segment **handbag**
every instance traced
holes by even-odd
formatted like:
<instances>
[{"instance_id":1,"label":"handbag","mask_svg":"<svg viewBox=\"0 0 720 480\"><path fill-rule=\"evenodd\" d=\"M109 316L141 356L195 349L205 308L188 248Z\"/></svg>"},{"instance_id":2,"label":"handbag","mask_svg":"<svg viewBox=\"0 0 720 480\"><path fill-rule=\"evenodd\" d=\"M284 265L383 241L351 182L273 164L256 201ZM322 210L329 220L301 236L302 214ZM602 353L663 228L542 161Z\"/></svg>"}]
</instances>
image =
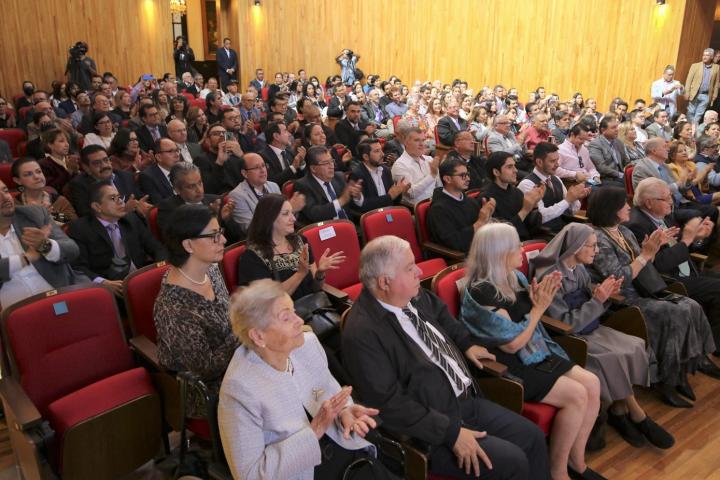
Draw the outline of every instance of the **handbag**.
<instances>
[{"instance_id":1,"label":"handbag","mask_svg":"<svg viewBox=\"0 0 720 480\"><path fill-rule=\"evenodd\" d=\"M294 301L294 307L297 315L303 319L306 325L310 326L317 337L322 341L335 333L339 331L340 317L334 309L330 300L325 292L321 291L304 296L299 299Z\"/></svg>"}]
</instances>

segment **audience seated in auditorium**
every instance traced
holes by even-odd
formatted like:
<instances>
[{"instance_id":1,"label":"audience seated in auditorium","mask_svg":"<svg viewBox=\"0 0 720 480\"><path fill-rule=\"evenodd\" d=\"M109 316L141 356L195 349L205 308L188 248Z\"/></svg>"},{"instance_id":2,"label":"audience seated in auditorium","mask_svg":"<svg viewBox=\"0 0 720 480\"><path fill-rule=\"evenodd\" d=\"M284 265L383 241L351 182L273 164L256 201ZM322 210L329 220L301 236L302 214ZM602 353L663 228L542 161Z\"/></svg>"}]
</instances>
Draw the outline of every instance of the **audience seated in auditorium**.
<instances>
[{"instance_id":1,"label":"audience seated in auditorium","mask_svg":"<svg viewBox=\"0 0 720 480\"><path fill-rule=\"evenodd\" d=\"M273 193L277 194L281 193L280 187L275 183L268 180L268 173L266 163L260 155L253 153L248 153L243 156L240 167L244 180L228 194L229 198L234 204L232 217L239 227L243 235L247 234L248 228L253 218L256 207L259 201L264 195ZM289 201L293 207L293 213L297 214L305 205L304 195L295 191Z\"/></svg>"},{"instance_id":2,"label":"audience seated in auditorium","mask_svg":"<svg viewBox=\"0 0 720 480\"><path fill-rule=\"evenodd\" d=\"M361 208L364 201L361 182L351 180L346 183L343 174L335 171L335 164L327 148L323 146L313 146L308 149L305 157L308 167L308 173L302 178L295 182L295 190L305 195L305 206L300 212L300 220L304 223L312 223L335 219L355 219L356 213L352 210L356 207Z\"/></svg>"},{"instance_id":3,"label":"audience seated in auditorium","mask_svg":"<svg viewBox=\"0 0 720 480\"><path fill-rule=\"evenodd\" d=\"M345 118L337 122L335 126L335 133L339 143L344 145L355 155L360 135L365 134L370 135L374 132L375 128L372 124L368 124L361 121L360 115L361 109L358 101L351 101L346 104Z\"/></svg>"},{"instance_id":4,"label":"audience seated in auditorium","mask_svg":"<svg viewBox=\"0 0 720 480\"><path fill-rule=\"evenodd\" d=\"M95 283L101 283L111 288L117 296L123 296L123 281L128 274L150 263L164 260L166 256L165 248L152 235L149 229L139 217L127 211L123 197L110 180L100 180L90 186L88 194L88 206L93 212L72 222L69 228L69 235L78 245L80 252L78 256L72 263L73 267L82 272Z\"/></svg>"},{"instance_id":5,"label":"audience seated in auditorium","mask_svg":"<svg viewBox=\"0 0 720 480\"><path fill-rule=\"evenodd\" d=\"M692 161L688 154L689 148L683 143L677 140L673 140L669 145L667 167L675 182L681 181L683 177L686 178L686 187L685 196L698 203L707 205L720 203L720 192L705 193L701 190L707 183L707 177L714 168L706 166L702 170L698 169L696 163Z\"/></svg>"},{"instance_id":6,"label":"audience seated in auditorium","mask_svg":"<svg viewBox=\"0 0 720 480\"><path fill-rule=\"evenodd\" d=\"M683 224L691 218L699 216L709 216L715 224L718 219L718 210L714 206L690 200L685 195L689 188L686 172L679 172L679 179L675 180L666 163L668 157L669 149L666 141L660 138L652 138L646 142L645 148L647 156L637 162L633 170L632 179L633 188L636 188L639 182L646 178L653 177L662 179L669 187L672 193L673 201L676 212L676 218Z\"/></svg>"},{"instance_id":7,"label":"audience seated in auditorium","mask_svg":"<svg viewBox=\"0 0 720 480\"><path fill-rule=\"evenodd\" d=\"M554 144L560 145L564 142L569 132L571 124L571 116L567 111L557 110L553 115L554 127L551 132L551 135L554 139Z\"/></svg>"},{"instance_id":8,"label":"audience seated in auditorium","mask_svg":"<svg viewBox=\"0 0 720 480\"><path fill-rule=\"evenodd\" d=\"M359 212L365 212L383 207L387 207L399 202L400 197L412 186L408 181L403 179L393 182L391 171L384 163L384 155L381 144L377 139L365 139L358 144L357 151L360 161L355 164L349 178L361 184L364 201L362 206L357 208Z\"/></svg>"},{"instance_id":9,"label":"audience seated in auditorium","mask_svg":"<svg viewBox=\"0 0 720 480\"><path fill-rule=\"evenodd\" d=\"M380 411L354 403L351 397L352 387L341 387L328 368L327 359L318 338L312 333L303 333L303 320L295 313L292 300L281 284L268 279L255 281L231 297L230 314L233 331L241 345L232 357L220 391L218 417L224 450L232 475L237 478L342 478L348 467L364 458L376 458L376 449L362 438L377 425L373 417ZM377 479L382 465L378 460L370 476ZM365 477L362 465L353 475Z\"/></svg>"},{"instance_id":10,"label":"audience seated in auditorium","mask_svg":"<svg viewBox=\"0 0 720 480\"><path fill-rule=\"evenodd\" d=\"M520 171L525 172L523 176L530 172L532 168L529 163L524 160L523 153L523 149L516 139L514 134L511 130L511 121L506 115L498 114L493 117L493 128L487 136L487 149L490 153L497 152L506 152L513 156Z\"/></svg>"},{"instance_id":11,"label":"audience seated in auditorium","mask_svg":"<svg viewBox=\"0 0 720 480\"><path fill-rule=\"evenodd\" d=\"M32 205L44 207L57 223L62 224L75 220L78 216L71 203L62 195L50 187L46 187L46 181L40 165L34 158L24 157L16 160L12 163L11 172L13 180L21 191L15 199L16 205Z\"/></svg>"},{"instance_id":12,"label":"audience seated in auditorium","mask_svg":"<svg viewBox=\"0 0 720 480\"><path fill-rule=\"evenodd\" d=\"M517 181L517 170L514 158L511 153L499 151L491 153L486 162L487 173L493 177L493 183L489 185L483 194L484 199L495 199L495 210L493 214L496 219L510 222L517 230L521 240L528 240L540 233L542 224L542 217L536 208L539 202L545 196L546 188L544 184L539 185L524 193L516 187Z\"/></svg>"},{"instance_id":13,"label":"audience seated in auditorium","mask_svg":"<svg viewBox=\"0 0 720 480\"><path fill-rule=\"evenodd\" d=\"M635 447L643 446L648 440L652 446L665 449L670 448L674 443L673 437L646 415L634 395L633 386L649 386L650 356L642 338L626 334L601 324L601 318L610 308L610 297L620 291L623 279L611 275L598 285L593 285L585 267L593 262L597 249L597 236L589 225L572 223L563 228L532 262L535 277L541 281L556 272L562 274L560 285L547 309L548 315L570 325L575 334L586 340L588 347L586 368L600 379L600 398L609 407L607 411L608 424L617 430L621 437ZM604 446L603 429L597 421L592 434L599 446ZM601 412L599 420L605 417Z\"/></svg>"},{"instance_id":14,"label":"audience seated in auditorium","mask_svg":"<svg viewBox=\"0 0 720 480\"><path fill-rule=\"evenodd\" d=\"M11 305L32 296L46 291L89 281L84 276L73 271L70 264L79 254L78 246L61 229L53 220L46 208L37 205L23 206L15 206L14 199L6 185L0 180L0 233L2 240L0 247L0 308L5 309Z\"/></svg>"},{"instance_id":15,"label":"audience seated in auditorium","mask_svg":"<svg viewBox=\"0 0 720 480\"><path fill-rule=\"evenodd\" d=\"M469 251L474 233L481 227L490 222L495 208L495 199L488 200L472 198L465 195L470 183L468 168L462 160L455 158L450 159L446 158L439 168L439 173L443 186L435 189L427 215L427 224L430 240L448 248L465 253Z\"/></svg>"},{"instance_id":16,"label":"audience seated in auditorium","mask_svg":"<svg viewBox=\"0 0 720 480\"><path fill-rule=\"evenodd\" d=\"M599 124L599 129L600 135L590 141L588 145L588 149L590 157L595 167L600 174L602 182L609 186L624 186L624 168L627 163L624 146L618 139L618 133L619 123L617 117L613 115L606 115L601 120Z\"/></svg>"},{"instance_id":17,"label":"audience seated in auditorium","mask_svg":"<svg viewBox=\"0 0 720 480\"><path fill-rule=\"evenodd\" d=\"M546 188L543 197L537 204L537 208L542 218L542 225L554 232L560 231L570 219L580 208L580 201L589 195L590 189L583 184L577 184L566 188L560 178L555 175L559 165L559 154L557 146L548 142L541 142L535 147L533 156L535 167L531 174L524 179L518 184L518 188L525 193L529 192L539 185L544 184Z\"/></svg>"},{"instance_id":18,"label":"audience seated in auditorium","mask_svg":"<svg viewBox=\"0 0 720 480\"><path fill-rule=\"evenodd\" d=\"M218 195L210 194L205 194L203 182L199 168L195 165L185 162L178 162L170 171L169 179L173 187L175 194L161 201L158 205L157 222L162 234L166 229L174 211L181 205L186 204L204 205L210 208L217 217L218 222L224 229L225 238L233 242L238 240L243 236L239 226L232 217L232 212L235 204L230 200L223 205L222 200Z\"/></svg>"},{"instance_id":19,"label":"audience seated in auditorium","mask_svg":"<svg viewBox=\"0 0 720 480\"><path fill-rule=\"evenodd\" d=\"M62 193L65 186L78 172L79 168L77 155L69 155L70 146L68 136L60 130L54 129L43 132L41 139L41 146L44 147L46 153L44 158L39 159L39 163L43 171L47 185Z\"/></svg>"},{"instance_id":20,"label":"audience seated in auditorium","mask_svg":"<svg viewBox=\"0 0 720 480\"><path fill-rule=\"evenodd\" d=\"M120 128L113 139L108 153L110 157L113 170L118 171L125 171L133 174L138 173L153 163L153 155L142 151L139 146L139 141L135 132L125 128Z\"/></svg>"},{"instance_id":21,"label":"audience seated in auditorium","mask_svg":"<svg viewBox=\"0 0 720 480\"><path fill-rule=\"evenodd\" d=\"M167 138L159 138L151 150L153 150L156 163L144 169L138 176L138 183L143 194L149 196L150 203L156 205L166 198L170 197L174 194L172 185L169 179L170 169L180 161L179 150L173 141Z\"/></svg>"},{"instance_id":22,"label":"audience seated in auditorium","mask_svg":"<svg viewBox=\"0 0 720 480\"><path fill-rule=\"evenodd\" d=\"M436 127L437 135L441 144L449 147L453 146L453 142L455 135L459 132L467 130L467 121L459 117L459 103L455 98L451 98L446 105L446 115L439 119Z\"/></svg>"},{"instance_id":23,"label":"audience seated in auditorium","mask_svg":"<svg viewBox=\"0 0 720 480\"><path fill-rule=\"evenodd\" d=\"M461 131L456 134L453 140L453 149L445 157L444 161L455 158L460 160L464 163L468 170L470 180L469 189L484 189L491 183L491 179L487 176L487 172L485 166L485 162L481 156L475 154L477 144L471 131Z\"/></svg>"},{"instance_id":24,"label":"audience seated in auditorium","mask_svg":"<svg viewBox=\"0 0 720 480\"><path fill-rule=\"evenodd\" d=\"M188 141L186 124L184 121L175 119L168 122L167 126L169 138L174 141L179 151L181 160L186 162L191 163L208 168L208 161L200 145L196 143Z\"/></svg>"},{"instance_id":25,"label":"audience seated in auditorium","mask_svg":"<svg viewBox=\"0 0 720 480\"><path fill-rule=\"evenodd\" d=\"M131 173L124 171L114 171L109 157L105 148L99 145L92 145L82 148L80 162L83 172L77 175L69 182L68 187L71 202L79 216L85 216L91 213L90 190L92 185L98 181L110 181L120 194L129 212L136 211L142 215L146 214L149 206L142 197Z\"/></svg>"},{"instance_id":26,"label":"audience seated in auditorium","mask_svg":"<svg viewBox=\"0 0 720 480\"><path fill-rule=\"evenodd\" d=\"M485 399L474 381L468 364L479 365L482 359L495 359L463 325L449 314L447 308L438 297L420 286L420 271L415 265L415 258L407 241L393 236L383 236L368 243L362 251L359 271L363 290L347 316L342 336L343 363L351 378L356 400L382 411L383 427L390 432L419 440L431 446L428 467L433 474L464 478L486 477L491 473L498 478L550 479L545 439L539 428L524 418Z\"/></svg>"},{"instance_id":27,"label":"audience seated in auditorium","mask_svg":"<svg viewBox=\"0 0 720 480\"><path fill-rule=\"evenodd\" d=\"M600 383L596 376L574 363L560 345L552 340L540 321L560 287L561 277L559 273L550 274L540 281L533 279L532 284L518 270L523 262L520 240L513 226L502 223L495 223L480 228L475 232L468 258L466 274L467 284L461 307L460 318L471 333L482 342L489 346L489 351L515 375L523 381L525 401L546 403L558 408L550 435L549 454L551 472L554 478L565 478L566 469L579 473L585 478L602 478L587 470L584 453L587 441L598 413L600 402Z\"/></svg>"},{"instance_id":28,"label":"audience seated in auditorium","mask_svg":"<svg viewBox=\"0 0 720 480\"><path fill-rule=\"evenodd\" d=\"M203 144L208 162L200 166L206 192L220 195L232 190L243 180L240 170L240 160L243 154L239 144L235 139L231 139L227 129L219 124L213 124L207 132L207 139Z\"/></svg>"},{"instance_id":29,"label":"audience seated in auditorium","mask_svg":"<svg viewBox=\"0 0 720 480\"><path fill-rule=\"evenodd\" d=\"M524 146L526 155L532 156L534 150L538 143L543 142L549 142L550 137L549 120L547 115L543 112L539 112L531 117L531 125L522 131L518 137L523 139L522 142Z\"/></svg>"},{"instance_id":30,"label":"audience seated in auditorium","mask_svg":"<svg viewBox=\"0 0 720 480\"><path fill-rule=\"evenodd\" d=\"M156 106L151 104L145 104L140 106L139 111L139 116L142 122L142 126L135 131L139 141L140 147L143 151L148 152L152 151L155 147L156 142L160 139L167 137L167 127L161 123L162 119Z\"/></svg>"},{"instance_id":31,"label":"audience seated in auditorium","mask_svg":"<svg viewBox=\"0 0 720 480\"><path fill-rule=\"evenodd\" d=\"M92 120L92 131L86 134L84 138L83 146L98 145L103 146L106 150L109 149L115 134L112 122L107 112L97 111L93 113Z\"/></svg>"},{"instance_id":32,"label":"audience seated in auditorium","mask_svg":"<svg viewBox=\"0 0 720 480\"><path fill-rule=\"evenodd\" d=\"M221 124L228 132L232 132L234 138L240 145L242 152L254 152L260 147L257 143L256 133L253 121L249 120L243 121L237 108L223 107L219 115L219 120Z\"/></svg>"},{"instance_id":33,"label":"audience seated in auditorium","mask_svg":"<svg viewBox=\"0 0 720 480\"><path fill-rule=\"evenodd\" d=\"M695 159L696 166L699 171L704 171L709 168L707 179L706 179L711 191L716 192L720 187L720 172L716 171L715 166L718 160L718 139L705 135L698 139L697 144L697 152Z\"/></svg>"},{"instance_id":34,"label":"audience seated in auditorium","mask_svg":"<svg viewBox=\"0 0 720 480\"><path fill-rule=\"evenodd\" d=\"M402 201L411 205L415 205L420 201L431 197L436 186L440 186L441 182L438 177L439 157L433 158L424 154L425 150L424 135L420 129L409 127L403 139L404 150L393 164L391 172L394 181L399 181L403 179L412 185L403 195Z\"/></svg>"},{"instance_id":35,"label":"audience seated in auditorium","mask_svg":"<svg viewBox=\"0 0 720 480\"><path fill-rule=\"evenodd\" d=\"M232 333L228 313L229 300L227 290L217 263L222 259L225 237L212 211L207 206L183 205L175 210L165 232L165 244L168 250L168 262L172 265L165 275L153 308L153 317L157 331L158 359L163 366L174 371L189 371L199 376L208 388L210 395L217 395L228 364L239 342ZM201 418L206 416L204 401L195 389L188 389L188 413L190 417Z\"/></svg>"},{"instance_id":36,"label":"audience seated in auditorium","mask_svg":"<svg viewBox=\"0 0 720 480\"><path fill-rule=\"evenodd\" d=\"M279 194L267 194L260 199L249 227L246 245L247 249L238 262L238 285L246 285L255 280L267 278L281 282L283 288L295 301L320 290L327 271L340 268L345 257L342 251L331 253L328 248L323 252L312 252L301 236L295 233L295 217L292 203Z\"/></svg>"},{"instance_id":37,"label":"audience seated in auditorium","mask_svg":"<svg viewBox=\"0 0 720 480\"><path fill-rule=\"evenodd\" d=\"M716 350L710 326L701 306L690 298L657 290L657 282L651 280L655 273L654 260L661 246L668 243L671 238L666 230L656 229L639 244L630 229L620 224L630 221L630 207L626 202L626 193L624 189L608 187L595 190L589 199L587 214L597 237L599 250L588 270L594 282L600 283L612 274L623 279L621 293L625 303L639 307L643 313L647 328L649 345L653 350L657 359L657 371L651 380L663 401L673 407L692 407L690 403L678 395L678 393L693 401L695 397L686 377L698 370L713 370L706 355Z\"/></svg>"},{"instance_id":38,"label":"audience seated in auditorium","mask_svg":"<svg viewBox=\"0 0 720 480\"><path fill-rule=\"evenodd\" d=\"M602 184L600 174L596 169L590 157L589 152L585 145L589 138L587 125L581 123L577 123L570 128L565 139L558 147L559 157L559 166L556 172L557 176L564 180L568 180L580 183L589 181L595 184Z\"/></svg>"},{"instance_id":39,"label":"audience seated in auditorium","mask_svg":"<svg viewBox=\"0 0 720 480\"><path fill-rule=\"evenodd\" d=\"M672 140L672 129L669 123L669 116L667 111L658 109L653 113L653 123L646 128L646 131L649 138L659 137L667 141Z\"/></svg>"}]
</instances>

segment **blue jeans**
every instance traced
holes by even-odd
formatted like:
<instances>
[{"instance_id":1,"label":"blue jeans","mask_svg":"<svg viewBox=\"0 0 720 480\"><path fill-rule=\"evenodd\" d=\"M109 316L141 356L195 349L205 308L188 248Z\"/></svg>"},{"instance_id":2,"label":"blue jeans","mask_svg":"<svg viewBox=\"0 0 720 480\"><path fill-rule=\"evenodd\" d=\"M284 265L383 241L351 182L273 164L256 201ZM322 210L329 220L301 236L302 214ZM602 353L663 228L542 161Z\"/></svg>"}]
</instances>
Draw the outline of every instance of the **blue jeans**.
<instances>
[{"instance_id":1,"label":"blue jeans","mask_svg":"<svg viewBox=\"0 0 720 480\"><path fill-rule=\"evenodd\" d=\"M696 97L689 102L687 109L687 115L688 121L696 124L700 124L702 122L703 116L709 104L709 94L704 94L698 93Z\"/></svg>"}]
</instances>

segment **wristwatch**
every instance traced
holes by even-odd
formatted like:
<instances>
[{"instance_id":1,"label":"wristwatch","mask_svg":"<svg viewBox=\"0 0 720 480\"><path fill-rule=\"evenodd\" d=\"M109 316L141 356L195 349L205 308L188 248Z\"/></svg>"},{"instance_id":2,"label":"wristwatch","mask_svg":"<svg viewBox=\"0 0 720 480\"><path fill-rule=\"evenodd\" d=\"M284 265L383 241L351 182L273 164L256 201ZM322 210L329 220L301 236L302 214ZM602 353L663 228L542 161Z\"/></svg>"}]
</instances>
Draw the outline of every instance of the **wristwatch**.
<instances>
[{"instance_id":1,"label":"wristwatch","mask_svg":"<svg viewBox=\"0 0 720 480\"><path fill-rule=\"evenodd\" d=\"M38 253L42 254L40 255L45 255L51 251L52 245L51 241L48 239L44 239L39 248L37 248Z\"/></svg>"}]
</instances>

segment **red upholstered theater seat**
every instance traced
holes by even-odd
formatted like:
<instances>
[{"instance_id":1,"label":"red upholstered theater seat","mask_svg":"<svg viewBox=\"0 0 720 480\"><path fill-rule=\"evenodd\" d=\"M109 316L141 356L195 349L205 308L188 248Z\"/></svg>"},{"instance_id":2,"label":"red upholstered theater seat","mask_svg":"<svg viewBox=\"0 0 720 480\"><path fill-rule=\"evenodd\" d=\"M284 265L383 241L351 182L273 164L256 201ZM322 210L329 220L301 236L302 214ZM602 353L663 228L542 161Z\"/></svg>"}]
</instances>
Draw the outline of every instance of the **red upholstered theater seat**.
<instances>
[{"instance_id":1,"label":"red upholstered theater seat","mask_svg":"<svg viewBox=\"0 0 720 480\"><path fill-rule=\"evenodd\" d=\"M354 224L348 220L334 220L326 222L321 222L309 225L298 232L305 237L312 250L313 256L316 260L329 248L331 254L340 251L344 252L346 258L341 267L327 272L325 280L326 283L347 293L359 293L359 279L358 274L359 268L360 246Z\"/></svg>"},{"instance_id":2,"label":"red upholstered theater seat","mask_svg":"<svg viewBox=\"0 0 720 480\"><path fill-rule=\"evenodd\" d=\"M125 305L131 329L133 336L143 335L156 344L157 334L153 318L153 306L160 289L162 278L171 265L163 261L147 266L132 273L126 277L123 284Z\"/></svg>"},{"instance_id":3,"label":"red upholstered theater seat","mask_svg":"<svg viewBox=\"0 0 720 480\"><path fill-rule=\"evenodd\" d=\"M221 269L228 291L231 295L237 287L238 266L238 262L240 258L245 251L245 246L244 242L238 242L225 248L223 258L220 264Z\"/></svg>"},{"instance_id":4,"label":"red upholstered theater seat","mask_svg":"<svg viewBox=\"0 0 720 480\"><path fill-rule=\"evenodd\" d=\"M205 99L197 98L188 101L191 107L197 107L204 111L206 110L206 103Z\"/></svg>"},{"instance_id":5,"label":"red upholstered theater seat","mask_svg":"<svg viewBox=\"0 0 720 480\"><path fill-rule=\"evenodd\" d=\"M287 199L291 199L294 193L294 181L290 180L287 180L282 186L282 193L285 197Z\"/></svg>"},{"instance_id":6,"label":"red upholstered theater seat","mask_svg":"<svg viewBox=\"0 0 720 480\"><path fill-rule=\"evenodd\" d=\"M19 147L20 143L26 140L26 136L25 132L21 129L15 128L10 129L0 129L0 140L3 140L7 142L14 158L20 157Z\"/></svg>"},{"instance_id":7,"label":"red upholstered theater seat","mask_svg":"<svg viewBox=\"0 0 720 480\"><path fill-rule=\"evenodd\" d=\"M522 248L523 254L522 265L519 270L527 277L529 276L529 261L533 258L539 254L539 252L548 244L544 241L538 240L529 240L523 243Z\"/></svg>"},{"instance_id":8,"label":"red upholstered theater seat","mask_svg":"<svg viewBox=\"0 0 720 480\"><path fill-rule=\"evenodd\" d=\"M409 242L415 258L415 262L422 272L421 279L425 280L431 278L440 271L447 267L446 261L440 257L428 260L423 260L422 250L418 241L411 213L406 207L398 206L396 207L383 207L366 213L361 216L360 224L364 239L368 242L383 235L394 235Z\"/></svg>"},{"instance_id":9,"label":"red upholstered theater seat","mask_svg":"<svg viewBox=\"0 0 720 480\"><path fill-rule=\"evenodd\" d=\"M158 207L156 206L151 208L148 214L148 218L147 218L149 229L150 227L151 232L156 239L161 240L162 238L159 226L157 221L158 211Z\"/></svg>"}]
</instances>

